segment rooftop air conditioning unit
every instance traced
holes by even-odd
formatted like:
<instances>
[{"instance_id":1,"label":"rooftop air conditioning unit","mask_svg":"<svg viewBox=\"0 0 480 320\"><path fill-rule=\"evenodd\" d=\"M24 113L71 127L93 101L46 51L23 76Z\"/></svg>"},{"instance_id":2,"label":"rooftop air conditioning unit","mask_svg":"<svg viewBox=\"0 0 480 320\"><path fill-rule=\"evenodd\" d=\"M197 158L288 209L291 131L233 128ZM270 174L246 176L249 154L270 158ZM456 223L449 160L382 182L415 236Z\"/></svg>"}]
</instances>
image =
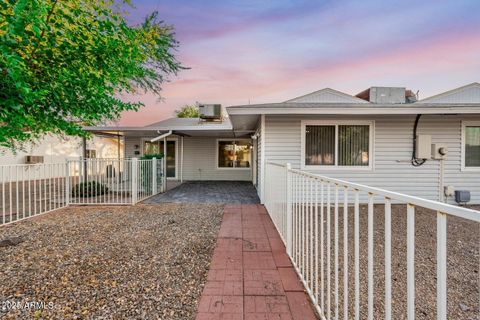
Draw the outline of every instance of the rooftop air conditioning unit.
<instances>
[{"instance_id":1,"label":"rooftop air conditioning unit","mask_svg":"<svg viewBox=\"0 0 480 320\"><path fill-rule=\"evenodd\" d=\"M199 114L200 119L211 120L220 120L222 119L222 115L221 104L200 104L199 107Z\"/></svg>"},{"instance_id":2,"label":"rooftop air conditioning unit","mask_svg":"<svg viewBox=\"0 0 480 320\"><path fill-rule=\"evenodd\" d=\"M28 164L33 164L44 163L44 157L42 156L38 156L28 155L26 156L25 157L25 163Z\"/></svg>"}]
</instances>

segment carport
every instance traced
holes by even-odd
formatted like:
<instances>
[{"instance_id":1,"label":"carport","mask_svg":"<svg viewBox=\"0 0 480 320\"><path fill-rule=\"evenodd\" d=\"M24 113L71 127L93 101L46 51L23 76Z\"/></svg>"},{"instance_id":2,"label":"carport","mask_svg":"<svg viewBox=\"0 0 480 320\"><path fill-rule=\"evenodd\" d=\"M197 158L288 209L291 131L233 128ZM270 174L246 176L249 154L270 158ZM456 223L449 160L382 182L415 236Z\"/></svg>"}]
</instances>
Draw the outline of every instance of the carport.
<instances>
[{"instance_id":1,"label":"carport","mask_svg":"<svg viewBox=\"0 0 480 320\"><path fill-rule=\"evenodd\" d=\"M248 181L187 181L164 193L152 197L144 201L144 203L152 204L161 203L214 203L237 204L256 204L260 203L256 190L252 183Z\"/></svg>"}]
</instances>

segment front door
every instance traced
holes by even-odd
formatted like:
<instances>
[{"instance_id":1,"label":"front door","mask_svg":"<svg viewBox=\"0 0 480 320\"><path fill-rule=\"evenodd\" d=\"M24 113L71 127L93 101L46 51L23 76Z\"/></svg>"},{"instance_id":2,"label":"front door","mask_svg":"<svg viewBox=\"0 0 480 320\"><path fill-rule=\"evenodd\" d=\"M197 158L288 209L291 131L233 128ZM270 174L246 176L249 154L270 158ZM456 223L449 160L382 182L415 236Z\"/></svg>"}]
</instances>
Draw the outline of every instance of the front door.
<instances>
[{"instance_id":1,"label":"front door","mask_svg":"<svg viewBox=\"0 0 480 320\"><path fill-rule=\"evenodd\" d=\"M177 174L176 173L176 140L167 140L166 165L166 172L167 178L176 178ZM145 141L144 144L144 155L155 154L164 154L164 141L159 141L155 142Z\"/></svg>"},{"instance_id":2,"label":"front door","mask_svg":"<svg viewBox=\"0 0 480 320\"><path fill-rule=\"evenodd\" d=\"M167 141L167 145L166 164L166 172L167 178L176 178L176 141ZM160 151L163 152L164 150L164 144L162 140L160 143Z\"/></svg>"}]
</instances>

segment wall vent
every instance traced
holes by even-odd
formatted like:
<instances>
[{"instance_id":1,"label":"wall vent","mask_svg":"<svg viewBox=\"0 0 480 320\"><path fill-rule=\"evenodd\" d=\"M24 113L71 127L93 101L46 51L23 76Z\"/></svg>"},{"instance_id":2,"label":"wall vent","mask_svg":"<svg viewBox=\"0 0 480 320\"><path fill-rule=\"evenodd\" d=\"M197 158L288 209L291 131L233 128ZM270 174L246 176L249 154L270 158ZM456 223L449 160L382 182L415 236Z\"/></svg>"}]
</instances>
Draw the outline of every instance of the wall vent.
<instances>
[{"instance_id":1,"label":"wall vent","mask_svg":"<svg viewBox=\"0 0 480 320\"><path fill-rule=\"evenodd\" d=\"M38 156L28 155L26 156L25 157L25 163L28 164L33 164L44 163L44 157L42 156Z\"/></svg>"}]
</instances>

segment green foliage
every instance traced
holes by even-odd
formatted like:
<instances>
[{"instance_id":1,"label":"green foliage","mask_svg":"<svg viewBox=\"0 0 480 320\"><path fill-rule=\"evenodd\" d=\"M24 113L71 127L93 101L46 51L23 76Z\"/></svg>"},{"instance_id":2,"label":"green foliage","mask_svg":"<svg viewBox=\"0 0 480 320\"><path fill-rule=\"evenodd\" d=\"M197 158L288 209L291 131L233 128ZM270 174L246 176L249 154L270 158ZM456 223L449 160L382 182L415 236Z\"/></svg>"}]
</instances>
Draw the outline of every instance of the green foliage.
<instances>
[{"instance_id":1,"label":"green foliage","mask_svg":"<svg viewBox=\"0 0 480 320\"><path fill-rule=\"evenodd\" d=\"M160 94L161 84L182 68L172 54L178 45L171 27L158 20L157 13L150 14L141 25L130 27L126 21L124 7L130 5L130 1L99 0L2 0L0 7L0 146L13 148L20 143L36 139L47 133L83 136L88 134L81 129L83 125L93 125L109 120L116 120L124 110L136 110L143 105L139 102L125 102L120 97L125 94L144 90Z\"/></svg>"},{"instance_id":2,"label":"green foliage","mask_svg":"<svg viewBox=\"0 0 480 320\"><path fill-rule=\"evenodd\" d=\"M154 158L158 159L162 159L164 155L163 153L158 153L156 154L150 154L144 155L139 159L144 160L149 160Z\"/></svg>"},{"instance_id":3,"label":"green foliage","mask_svg":"<svg viewBox=\"0 0 480 320\"><path fill-rule=\"evenodd\" d=\"M82 182L77 184L72 188L71 195L74 197L89 197L101 195L105 194L109 191L108 190L107 186L96 181L91 181L87 182Z\"/></svg>"},{"instance_id":4,"label":"green foliage","mask_svg":"<svg viewBox=\"0 0 480 320\"><path fill-rule=\"evenodd\" d=\"M199 111L197 107L190 105L186 105L184 106L178 110L175 111L177 117L180 118L198 118L199 116Z\"/></svg>"}]
</instances>

